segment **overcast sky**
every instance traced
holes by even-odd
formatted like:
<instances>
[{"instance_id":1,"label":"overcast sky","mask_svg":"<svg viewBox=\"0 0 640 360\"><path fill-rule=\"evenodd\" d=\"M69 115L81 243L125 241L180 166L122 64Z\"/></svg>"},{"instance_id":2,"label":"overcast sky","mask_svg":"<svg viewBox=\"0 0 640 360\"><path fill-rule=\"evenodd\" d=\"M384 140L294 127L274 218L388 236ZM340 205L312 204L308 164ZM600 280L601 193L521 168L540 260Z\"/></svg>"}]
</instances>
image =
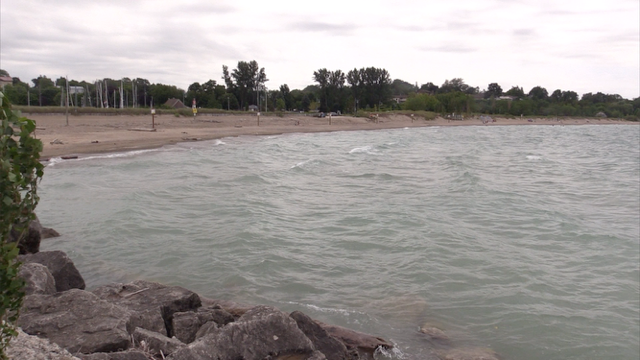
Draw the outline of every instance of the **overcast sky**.
<instances>
[{"instance_id":1,"label":"overcast sky","mask_svg":"<svg viewBox=\"0 0 640 360\"><path fill-rule=\"evenodd\" d=\"M640 97L640 0L490 0L298 1L273 0L269 1L160 0L148 1L126 0L0 0L0 67L24 81L43 75L53 78L68 75L70 79L93 81L100 78L143 77L154 83L172 84L185 89L192 83L212 79L222 84L222 64L234 69L239 61L256 60L266 71L269 89L274 89L285 83L293 90L313 83L312 73L321 68L345 71L370 66L388 69L391 77L420 85L429 82L441 85L446 79L463 78L467 84L485 89L489 83L496 82L505 90L517 85L527 92L534 86L544 86L550 93L556 89L589 92L617 93L628 99Z\"/></svg>"}]
</instances>

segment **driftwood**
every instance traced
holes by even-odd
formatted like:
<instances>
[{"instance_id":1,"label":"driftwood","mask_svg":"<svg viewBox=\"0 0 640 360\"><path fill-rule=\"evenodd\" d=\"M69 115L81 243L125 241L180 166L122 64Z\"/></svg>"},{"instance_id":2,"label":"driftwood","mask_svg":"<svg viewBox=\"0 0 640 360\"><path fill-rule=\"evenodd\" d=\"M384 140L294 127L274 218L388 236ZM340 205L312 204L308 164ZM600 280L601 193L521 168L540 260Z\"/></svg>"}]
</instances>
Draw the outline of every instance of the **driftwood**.
<instances>
[{"instance_id":1,"label":"driftwood","mask_svg":"<svg viewBox=\"0 0 640 360\"><path fill-rule=\"evenodd\" d=\"M126 130L130 131L137 131L150 132L154 132L158 131L154 128L148 129L150 128L133 128L129 129Z\"/></svg>"}]
</instances>

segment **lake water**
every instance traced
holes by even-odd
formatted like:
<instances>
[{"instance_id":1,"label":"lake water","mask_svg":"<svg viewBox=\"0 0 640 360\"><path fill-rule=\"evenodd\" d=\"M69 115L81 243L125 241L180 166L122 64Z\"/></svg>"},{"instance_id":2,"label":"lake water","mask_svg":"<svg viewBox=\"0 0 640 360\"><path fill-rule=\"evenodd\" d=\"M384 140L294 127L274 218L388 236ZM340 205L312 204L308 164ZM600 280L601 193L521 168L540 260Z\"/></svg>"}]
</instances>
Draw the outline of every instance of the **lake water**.
<instances>
[{"instance_id":1,"label":"lake water","mask_svg":"<svg viewBox=\"0 0 640 360\"><path fill-rule=\"evenodd\" d=\"M376 355L380 359L433 359L436 346L417 330L425 323L444 329L454 347L489 347L506 359L639 359L640 347L640 126L539 126L439 127L231 138L182 144L147 151L91 156L79 160L55 161L47 167L39 189L41 200L37 211L43 225L57 229L63 236L44 241L42 248L67 251L91 288L109 282L126 282L141 278L186 287L203 295L245 303L272 305L286 311L300 310L318 320L385 337L398 346L393 353Z\"/></svg>"}]
</instances>

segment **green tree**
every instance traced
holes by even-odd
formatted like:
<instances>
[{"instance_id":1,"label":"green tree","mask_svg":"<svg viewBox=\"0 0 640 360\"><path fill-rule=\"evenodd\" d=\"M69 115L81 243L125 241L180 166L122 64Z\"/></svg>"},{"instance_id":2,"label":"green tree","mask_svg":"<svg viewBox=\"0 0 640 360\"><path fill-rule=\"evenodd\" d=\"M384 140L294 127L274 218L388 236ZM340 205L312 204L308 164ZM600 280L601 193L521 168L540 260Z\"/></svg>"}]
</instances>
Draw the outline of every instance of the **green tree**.
<instances>
[{"instance_id":1,"label":"green tree","mask_svg":"<svg viewBox=\"0 0 640 360\"><path fill-rule=\"evenodd\" d=\"M518 99L521 99L525 97L525 94L522 87L514 86L512 88L505 93L505 95L514 97Z\"/></svg>"},{"instance_id":2,"label":"green tree","mask_svg":"<svg viewBox=\"0 0 640 360\"><path fill-rule=\"evenodd\" d=\"M548 91L544 88L539 86L535 86L537 87L532 88L529 93L528 96L533 99L536 100L547 100L549 96Z\"/></svg>"},{"instance_id":3,"label":"green tree","mask_svg":"<svg viewBox=\"0 0 640 360\"><path fill-rule=\"evenodd\" d=\"M23 289L24 281L17 276L20 264L17 260L18 250L17 243L8 243L10 231L14 228L23 234L27 228L29 223L34 217L34 211L39 199L37 195L37 184L43 173L43 166L39 161L39 155L42 149L42 142L32 136L36 126L34 121L19 116L12 112L10 103L0 91L0 119L2 123L2 131L0 135L0 251L0 358L6 359L5 350L12 337L16 335L15 327L24 295Z\"/></svg>"},{"instance_id":4,"label":"green tree","mask_svg":"<svg viewBox=\"0 0 640 360\"><path fill-rule=\"evenodd\" d=\"M291 110L293 107L293 103L294 101L290 90L287 84L285 84L280 86L280 92L285 105L284 108L286 110Z\"/></svg>"},{"instance_id":5,"label":"green tree","mask_svg":"<svg viewBox=\"0 0 640 360\"><path fill-rule=\"evenodd\" d=\"M487 88L487 89L484 94L484 98L487 99L493 97L493 98L497 98L501 96L503 92L503 91L499 84L495 83L490 83Z\"/></svg>"},{"instance_id":6,"label":"green tree","mask_svg":"<svg viewBox=\"0 0 640 360\"><path fill-rule=\"evenodd\" d=\"M394 79L392 83L391 84L391 90L393 95L407 95L418 90L417 86L414 85L402 80L398 79Z\"/></svg>"},{"instance_id":7,"label":"green tree","mask_svg":"<svg viewBox=\"0 0 640 360\"><path fill-rule=\"evenodd\" d=\"M432 94L436 94L439 90L439 87L431 82L427 82L429 83L423 84L420 88L420 90L428 93L434 95Z\"/></svg>"},{"instance_id":8,"label":"green tree","mask_svg":"<svg viewBox=\"0 0 640 360\"><path fill-rule=\"evenodd\" d=\"M245 109L255 98L257 103L258 90L268 81L264 68L259 68L258 63L254 60L249 62L239 61L236 69L235 69L230 73L227 66L223 64L223 78L227 86L227 91L233 92L236 96L240 103L240 108Z\"/></svg>"}]
</instances>

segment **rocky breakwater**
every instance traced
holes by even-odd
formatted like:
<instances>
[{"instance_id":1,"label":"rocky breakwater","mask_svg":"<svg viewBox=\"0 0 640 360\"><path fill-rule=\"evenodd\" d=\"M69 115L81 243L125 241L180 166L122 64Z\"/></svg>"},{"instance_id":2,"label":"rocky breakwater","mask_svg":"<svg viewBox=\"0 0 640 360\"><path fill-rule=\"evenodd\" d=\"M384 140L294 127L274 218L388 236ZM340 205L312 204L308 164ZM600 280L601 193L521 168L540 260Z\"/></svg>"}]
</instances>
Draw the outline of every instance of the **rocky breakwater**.
<instances>
[{"instance_id":1,"label":"rocky breakwater","mask_svg":"<svg viewBox=\"0 0 640 360\"><path fill-rule=\"evenodd\" d=\"M290 360L353 359L372 359L377 348L391 348L392 344L383 339L336 326L330 326L319 322L298 311L289 314L268 306L247 307L228 302L204 298L185 288L141 280L125 284L120 283L108 284L87 292L82 276L67 255L62 250L21 254L19 258L23 264L19 274L26 282L26 295L18 322L21 332L19 337L12 340L8 353L10 359L34 359L139 360L156 358L177 360L226 359L286 359Z\"/></svg>"},{"instance_id":2,"label":"rocky breakwater","mask_svg":"<svg viewBox=\"0 0 640 360\"><path fill-rule=\"evenodd\" d=\"M90 291L85 290L84 279L69 257L62 251L39 252L40 240L56 232L42 227L35 221L26 236L19 241L22 265L19 274L26 282L25 297L19 320L19 336L11 341L7 354L12 360L146 360L150 359L199 360L211 359L220 360L333 360L372 359L379 349L389 349L394 346L382 338L319 322L298 311L286 313L269 306L246 306L231 302L205 298L185 288L141 280L125 284L117 283L104 285ZM488 348L456 348L444 331L434 324L425 323L418 332L433 345L433 357L445 360L498 360L499 356Z\"/></svg>"}]
</instances>

